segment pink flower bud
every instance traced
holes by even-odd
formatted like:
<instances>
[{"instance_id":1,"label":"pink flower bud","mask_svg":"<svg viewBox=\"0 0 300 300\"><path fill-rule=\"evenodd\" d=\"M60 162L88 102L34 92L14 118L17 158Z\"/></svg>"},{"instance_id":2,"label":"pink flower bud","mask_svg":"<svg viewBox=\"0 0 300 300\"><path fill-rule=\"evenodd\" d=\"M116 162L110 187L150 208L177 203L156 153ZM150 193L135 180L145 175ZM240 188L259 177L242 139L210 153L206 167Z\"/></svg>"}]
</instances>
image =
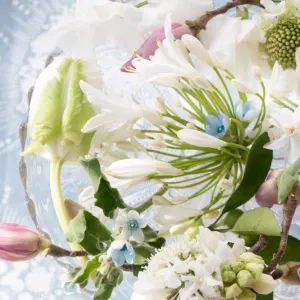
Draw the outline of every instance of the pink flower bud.
<instances>
[{"instance_id":1,"label":"pink flower bud","mask_svg":"<svg viewBox=\"0 0 300 300\"><path fill-rule=\"evenodd\" d=\"M278 191L277 180L279 176L283 171L285 169L276 169L269 173L266 181L261 185L256 194L256 200L258 204L262 207L266 207L270 208L274 205L278 204Z\"/></svg>"},{"instance_id":2,"label":"pink flower bud","mask_svg":"<svg viewBox=\"0 0 300 300\"><path fill-rule=\"evenodd\" d=\"M41 236L36 232L28 228L28 227L16 224L0 223L0 259L11 261L20 261L27 260L35 256L39 253Z\"/></svg>"},{"instance_id":3,"label":"pink flower bud","mask_svg":"<svg viewBox=\"0 0 300 300\"><path fill-rule=\"evenodd\" d=\"M125 63L121 68L121 71L126 72L130 72L134 70L134 68L132 64L133 59L137 57L141 57L145 59L149 59L155 52L158 48L157 42L159 41L163 41L166 37L165 36L164 27L161 27L153 32L150 37L146 40L144 42L137 51L134 52L130 60ZM193 34L193 33L189 27L182 25L178 23L172 23L172 32L175 38L176 39L180 39L183 35L188 34Z\"/></svg>"}]
</instances>

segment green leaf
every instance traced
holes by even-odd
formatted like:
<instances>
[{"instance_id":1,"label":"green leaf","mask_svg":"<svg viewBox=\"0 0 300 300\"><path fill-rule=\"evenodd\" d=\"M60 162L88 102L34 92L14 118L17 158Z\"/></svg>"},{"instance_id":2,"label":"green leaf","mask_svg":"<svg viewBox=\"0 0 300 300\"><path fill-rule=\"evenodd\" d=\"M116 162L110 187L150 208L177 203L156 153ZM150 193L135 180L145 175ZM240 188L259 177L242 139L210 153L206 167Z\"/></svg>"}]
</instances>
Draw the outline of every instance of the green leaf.
<instances>
[{"instance_id":1,"label":"green leaf","mask_svg":"<svg viewBox=\"0 0 300 300\"><path fill-rule=\"evenodd\" d=\"M235 209L249 201L253 197L260 186L264 181L270 169L273 157L272 151L267 149L263 149L264 145L270 141L267 133L263 133L253 144L249 154L245 171L244 176L240 185L228 200L224 208L220 217L225 214L225 213Z\"/></svg>"},{"instance_id":2,"label":"green leaf","mask_svg":"<svg viewBox=\"0 0 300 300\"><path fill-rule=\"evenodd\" d=\"M81 270L77 273L72 281L71 285L86 282L89 278L90 274L96 270L100 267L99 258L98 256L95 256L92 260L88 261L85 266L81 268Z\"/></svg>"},{"instance_id":3,"label":"green leaf","mask_svg":"<svg viewBox=\"0 0 300 300\"><path fill-rule=\"evenodd\" d=\"M239 234L250 235L258 235L277 236L281 236L281 231L274 214L269 208L256 208L246 212L238 219L233 228L232 231Z\"/></svg>"},{"instance_id":4,"label":"green leaf","mask_svg":"<svg viewBox=\"0 0 300 300\"><path fill-rule=\"evenodd\" d=\"M146 263L146 259L150 258L151 256L151 255L155 254L155 248L148 244L144 242L140 244L134 243L133 244L132 242L135 253L134 264L137 265L143 265Z\"/></svg>"},{"instance_id":5,"label":"green leaf","mask_svg":"<svg viewBox=\"0 0 300 300\"><path fill-rule=\"evenodd\" d=\"M273 293L271 293L267 295L257 295L256 300L273 300Z\"/></svg>"},{"instance_id":6,"label":"green leaf","mask_svg":"<svg viewBox=\"0 0 300 300\"><path fill-rule=\"evenodd\" d=\"M238 17L242 19L243 20L248 20L249 18L249 12L247 8L245 7L242 9L241 10L238 6L236 9L236 17Z\"/></svg>"},{"instance_id":7,"label":"green leaf","mask_svg":"<svg viewBox=\"0 0 300 300\"><path fill-rule=\"evenodd\" d=\"M133 275L137 277L139 273L139 272L143 271L143 269L148 265L146 264L142 265L133 265L133 271L132 269Z\"/></svg>"},{"instance_id":8,"label":"green leaf","mask_svg":"<svg viewBox=\"0 0 300 300\"><path fill-rule=\"evenodd\" d=\"M81 163L87 172L94 189L95 193L96 202L95 203L96 206L101 208L107 217L112 217L113 211L117 208L125 208L126 205L119 193L117 189L111 187L109 181L105 178L101 172L100 164L98 159L91 159L93 160L83 161Z\"/></svg>"},{"instance_id":9,"label":"green leaf","mask_svg":"<svg viewBox=\"0 0 300 300\"><path fill-rule=\"evenodd\" d=\"M68 230L65 236L68 242L73 243L78 243L87 251L92 255L96 255L100 253L101 249L99 246L101 242L106 242L112 239L111 233L107 227L103 224L93 215L87 211L82 211L70 222Z\"/></svg>"},{"instance_id":10,"label":"green leaf","mask_svg":"<svg viewBox=\"0 0 300 300\"><path fill-rule=\"evenodd\" d=\"M289 236L288 241L288 246L286 251L281 261L282 262L295 261L299 261L300 241L296 238L292 236ZM274 253L276 253L278 250L280 242L280 237L267 237L269 236L265 237L265 238L267 242L267 246L264 250L259 253L259 255L263 257L266 263L268 264L270 263Z\"/></svg>"},{"instance_id":11,"label":"green leaf","mask_svg":"<svg viewBox=\"0 0 300 300\"><path fill-rule=\"evenodd\" d=\"M293 187L298 180L299 179L300 165L300 158L295 162L291 165L291 166L281 173L278 179L278 201L279 203L283 203L287 198Z\"/></svg>"},{"instance_id":12,"label":"green leaf","mask_svg":"<svg viewBox=\"0 0 300 300\"><path fill-rule=\"evenodd\" d=\"M158 249L164 246L165 244L165 239L161 237L158 237L158 232L153 230L153 229L148 226L146 226L146 227L142 229L144 234L145 242L146 242L151 246L157 249Z\"/></svg>"},{"instance_id":13,"label":"green leaf","mask_svg":"<svg viewBox=\"0 0 300 300\"><path fill-rule=\"evenodd\" d=\"M114 285L106 284L102 284L100 288L94 295L94 300L106 300L110 299L110 298L115 287Z\"/></svg>"}]
</instances>

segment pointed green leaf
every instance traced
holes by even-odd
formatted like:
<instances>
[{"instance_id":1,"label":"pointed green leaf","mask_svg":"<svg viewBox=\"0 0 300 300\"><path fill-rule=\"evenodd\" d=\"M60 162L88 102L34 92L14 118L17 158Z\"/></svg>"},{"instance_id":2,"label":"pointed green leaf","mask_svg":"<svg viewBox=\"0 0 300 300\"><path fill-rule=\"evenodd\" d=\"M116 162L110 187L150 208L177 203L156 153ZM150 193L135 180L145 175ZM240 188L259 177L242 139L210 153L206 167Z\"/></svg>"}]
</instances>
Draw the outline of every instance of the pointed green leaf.
<instances>
[{"instance_id":1,"label":"pointed green leaf","mask_svg":"<svg viewBox=\"0 0 300 300\"><path fill-rule=\"evenodd\" d=\"M148 226L146 226L146 227L142 229L144 234L145 242L146 242L151 246L157 249L158 249L164 246L165 244L165 239L161 237L158 237L158 232L153 230L153 229Z\"/></svg>"},{"instance_id":2,"label":"pointed green leaf","mask_svg":"<svg viewBox=\"0 0 300 300\"><path fill-rule=\"evenodd\" d=\"M239 234L246 235L258 235L277 236L281 236L281 231L277 221L273 212L268 208L256 208L246 212L238 219L233 228L232 231Z\"/></svg>"},{"instance_id":3,"label":"pointed green leaf","mask_svg":"<svg viewBox=\"0 0 300 300\"><path fill-rule=\"evenodd\" d=\"M109 181L105 178L101 172L100 164L98 159L94 159L87 161L83 161L81 162L88 174L92 184L95 191L95 196L96 200L95 205L101 208L107 217L112 217L113 211L117 208L125 208L126 205L122 198L117 189L111 187Z\"/></svg>"},{"instance_id":4,"label":"pointed green leaf","mask_svg":"<svg viewBox=\"0 0 300 300\"><path fill-rule=\"evenodd\" d=\"M100 288L94 295L94 300L106 300L110 299L110 298L115 287L114 285L106 284L102 284Z\"/></svg>"},{"instance_id":5,"label":"pointed green leaf","mask_svg":"<svg viewBox=\"0 0 300 300\"><path fill-rule=\"evenodd\" d=\"M300 167L300 157L296 162L291 165L291 166L281 173L278 179L278 201L279 203L283 203L287 198L293 187L298 180L299 179Z\"/></svg>"},{"instance_id":6,"label":"pointed green leaf","mask_svg":"<svg viewBox=\"0 0 300 300\"><path fill-rule=\"evenodd\" d=\"M73 243L78 243L88 252L93 255L99 254L101 252L100 243L105 242L112 240L111 232L109 230L105 225L100 222L98 218L97 218L88 211L83 211L77 215L69 224L69 228L65 236L68 242Z\"/></svg>"},{"instance_id":7,"label":"pointed green leaf","mask_svg":"<svg viewBox=\"0 0 300 300\"><path fill-rule=\"evenodd\" d=\"M151 255L155 254L155 248L144 242L140 244L136 243L132 243L135 253L134 264L137 265L143 265L146 263L146 259L150 258L151 256Z\"/></svg>"},{"instance_id":8,"label":"pointed green leaf","mask_svg":"<svg viewBox=\"0 0 300 300\"><path fill-rule=\"evenodd\" d=\"M71 285L86 282L89 278L90 274L96 270L100 267L99 258L99 256L95 256L93 259L88 261L85 266L81 268L81 270L77 273L72 281Z\"/></svg>"},{"instance_id":9,"label":"pointed green leaf","mask_svg":"<svg viewBox=\"0 0 300 300\"><path fill-rule=\"evenodd\" d=\"M249 154L245 171L244 176L240 185L227 201L225 206L220 217L227 212L235 209L249 201L255 194L259 187L264 181L270 169L273 158L272 150L264 149L264 145L270 141L267 133L264 133L256 140L252 146Z\"/></svg>"}]
</instances>

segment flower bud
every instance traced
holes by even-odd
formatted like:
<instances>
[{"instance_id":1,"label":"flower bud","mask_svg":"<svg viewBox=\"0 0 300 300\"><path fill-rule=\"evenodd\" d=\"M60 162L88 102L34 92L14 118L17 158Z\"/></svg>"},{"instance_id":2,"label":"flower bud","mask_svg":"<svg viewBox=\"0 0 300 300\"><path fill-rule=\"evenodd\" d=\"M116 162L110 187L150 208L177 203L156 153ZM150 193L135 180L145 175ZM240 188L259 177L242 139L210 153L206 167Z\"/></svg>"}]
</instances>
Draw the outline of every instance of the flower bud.
<instances>
[{"instance_id":1,"label":"flower bud","mask_svg":"<svg viewBox=\"0 0 300 300\"><path fill-rule=\"evenodd\" d=\"M113 267L114 266L112 262L106 259L107 260L103 260L103 262L102 262L100 267L99 270L102 275L107 275Z\"/></svg>"},{"instance_id":2,"label":"flower bud","mask_svg":"<svg viewBox=\"0 0 300 300\"><path fill-rule=\"evenodd\" d=\"M230 264L230 266L233 272L237 273L236 274L240 272L240 271L244 269L245 265L241 262L237 262L239 261L235 262L234 262Z\"/></svg>"},{"instance_id":3,"label":"flower bud","mask_svg":"<svg viewBox=\"0 0 300 300\"><path fill-rule=\"evenodd\" d=\"M135 70L135 69L132 63L133 60L138 57L141 57L145 59L149 59L151 57L150 56L154 55L156 51L158 48L158 41L162 41L166 38L165 35L164 29L163 27L156 30L151 34L149 38L145 40L138 50L134 52L131 58L121 67L121 71L126 72L131 72ZM178 23L173 23L172 26L172 35L173 33L175 39L180 39L183 35L187 34L189 35L193 34L193 33L189 27L182 25Z\"/></svg>"},{"instance_id":4,"label":"flower bud","mask_svg":"<svg viewBox=\"0 0 300 300\"><path fill-rule=\"evenodd\" d=\"M249 289L247 288L248 289L243 289L243 292L235 299L240 300L255 300L256 298L256 294Z\"/></svg>"},{"instance_id":5,"label":"flower bud","mask_svg":"<svg viewBox=\"0 0 300 300\"><path fill-rule=\"evenodd\" d=\"M16 224L2 223L0 225L0 258L5 260L12 261L21 261L28 260L34 257L38 254L40 250L41 236L36 232L25 226L20 225Z\"/></svg>"},{"instance_id":6,"label":"flower bud","mask_svg":"<svg viewBox=\"0 0 300 300\"><path fill-rule=\"evenodd\" d=\"M234 281L236 277L235 273L232 271L224 271L226 272L222 272L222 278L223 282L228 283L230 283Z\"/></svg>"},{"instance_id":7,"label":"flower bud","mask_svg":"<svg viewBox=\"0 0 300 300\"><path fill-rule=\"evenodd\" d=\"M176 196L172 198L170 199L172 200L170 200L172 204L177 205L177 204L181 204L187 201L188 199L187 197L183 196Z\"/></svg>"},{"instance_id":8,"label":"flower bud","mask_svg":"<svg viewBox=\"0 0 300 300\"><path fill-rule=\"evenodd\" d=\"M231 180L225 179L221 179L219 183L218 184L218 185L222 190L227 191L225 190L230 190L233 186L233 184Z\"/></svg>"},{"instance_id":9,"label":"flower bud","mask_svg":"<svg viewBox=\"0 0 300 300\"><path fill-rule=\"evenodd\" d=\"M113 284L118 285L122 282L123 276L123 271L122 273L121 269L115 267L113 268L112 268L108 275L106 276L108 277L106 277L109 282Z\"/></svg>"},{"instance_id":10,"label":"flower bud","mask_svg":"<svg viewBox=\"0 0 300 300\"><path fill-rule=\"evenodd\" d=\"M246 270L247 270L251 273L254 278L254 279L258 279L261 275L264 269L264 265L262 264L253 263L249 263L247 264L246 265Z\"/></svg>"},{"instance_id":11,"label":"flower bud","mask_svg":"<svg viewBox=\"0 0 300 300\"><path fill-rule=\"evenodd\" d=\"M262 207L266 207L271 208L273 205L278 204L278 189L277 180L280 174L282 173L283 169L276 169L269 174L266 181L261 185L256 194L256 200L258 204Z\"/></svg>"},{"instance_id":12,"label":"flower bud","mask_svg":"<svg viewBox=\"0 0 300 300\"><path fill-rule=\"evenodd\" d=\"M229 287L226 287L225 290L226 295L226 299L233 299L237 297L242 293L242 289L235 283Z\"/></svg>"},{"instance_id":13,"label":"flower bud","mask_svg":"<svg viewBox=\"0 0 300 300\"><path fill-rule=\"evenodd\" d=\"M153 102L156 107L160 112L165 114L166 112L167 114L167 106L166 106L162 97L154 97L153 100Z\"/></svg>"},{"instance_id":14,"label":"flower bud","mask_svg":"<svg viewBox=\"0 0 300 300\"><path fill-rule=\"evenodd\" d=\"M245 263L253 263L264 264L264 261L262 257L255 254L251 252L246 252L239 256L240 261L244 262Z\"/></svg>"},{"instance_id":15,"label":"flower bud","mask_svg":"<svg viewBox=\"0 0 300 300\"><path fill-rule=\"evenodd\" d=\"M248 86L242 82L236 79L235 79L231 80L231 82L232 86L238 90L238 91L248 94L255 94L256 92Z\"/></svg>"},{"instance_id":16,"label":"flower bud","mask_svg":"<svg viewBox=\"0 0 300 300\"><path fill-rule=\"evenodd\" d=\"M262 274L259 279L253 281L252 285L251 286L252 289L259 294L264 295L266 295L272 292L277 287L277 283L276 282L273 278L272 276L266 274Z\"/></svg>"},{"instance_id":17,"label":"flower bud","mask_svg":"<svg viewBox=\"0 0 300 300\"><path fill-rule=\"evenodd\" d=\"M237 275L237 282L240 287L250 287L252 284L254 279L252 275L249 271L245 270L241 270Z\"/></svg>"},{"instance_id":18,"label":"flower bud","mask_svg":"<svg viewBox=\"0 0 300 300\"><path fill-rule=\"evenodd\" d=\"M190 228L194 225L194 220L192 219L193 220L188 220L175 225L171 226L170 230L170 234L173 236L176 236L184 233Z\"/></svg>"}]
</instances>

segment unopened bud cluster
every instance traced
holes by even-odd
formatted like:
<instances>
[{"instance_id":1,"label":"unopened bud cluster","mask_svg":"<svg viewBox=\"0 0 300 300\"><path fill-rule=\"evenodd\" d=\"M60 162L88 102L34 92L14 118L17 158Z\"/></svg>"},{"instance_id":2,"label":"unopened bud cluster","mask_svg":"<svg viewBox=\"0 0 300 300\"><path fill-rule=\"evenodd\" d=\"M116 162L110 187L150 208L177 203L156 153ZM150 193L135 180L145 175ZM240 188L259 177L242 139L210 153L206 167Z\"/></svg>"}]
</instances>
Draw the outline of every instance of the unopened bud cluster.
<instances>
[{"instance_id":1,"label":"unopened bud cluster","mask_svg":"<svg viewBox=\"0 0 300 300\"><path fill-rule=\"evenodd\" d=\"M300 18L296 16L286 15L288 16L281 16L276 25L269 29L266 33L266 50L269 56L269 61L272 66L276 61L285 69L291 68L294 69L296 68L296 60L295 56L296 50L300 45Z\"/></svg>"},{"instance_id":2,"label":"unopened bud cluster","mask_svg":"<svg viewBox=\"0 0 300 300\"><path fill-rule=\"evenodd\" d=\"M123 276L122 270L119 268L117 268L112 260L104 256L100 256L99 263L100 261L101 265L99 269L99 280L104 283L109 283L112 285L118 285L122 282Z\"/></svg>"},{"instance_id":3,"label":"unopened bud cluster","mask_svg":"<svg viewBox=\"0 0 300 300\"><path fill-rule=\"evenodd\" d=\"M225 289L226 299L236 298L238 299L243 298L247 295L247 299L255 299L257 295L250 290L255 280L259 279L262 274L264 267L264 262L263 258L250 252L247 252L238 257L236 261L229 264L223 264L221 269L222 273L222 277Z\"/></svg>"}]
</instances>

